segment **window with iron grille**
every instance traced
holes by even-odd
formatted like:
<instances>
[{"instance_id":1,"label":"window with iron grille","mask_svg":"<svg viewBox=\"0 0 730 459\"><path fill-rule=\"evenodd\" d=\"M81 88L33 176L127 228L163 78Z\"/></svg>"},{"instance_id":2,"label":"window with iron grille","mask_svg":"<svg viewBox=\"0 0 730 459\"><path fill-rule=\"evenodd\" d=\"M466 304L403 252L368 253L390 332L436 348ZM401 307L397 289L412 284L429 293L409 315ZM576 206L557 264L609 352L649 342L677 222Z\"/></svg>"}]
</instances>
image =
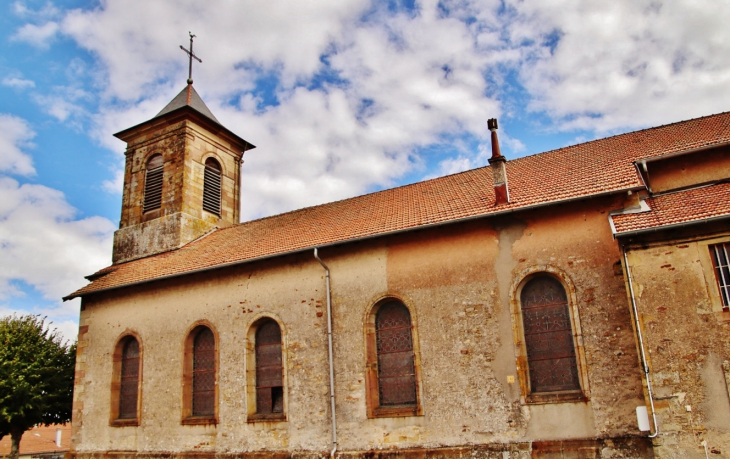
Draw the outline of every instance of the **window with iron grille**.
<instances>
[{"instance_id":1,"label":"window with iron grille","mask_svg":"<svg viewBox=\"0 0 730 459\"><path fill-rule=\"evenodd\" d=\"M709 247L711 254L715 275L719 289L722 305L724 310L730 309L730 243L724 243L720 244L712 245Z\"/></svg>"},{"instance_id":2,"label":"window with iron grille","mask_svg":"<svg viewBox=\"0 0 730 459\"><path fill-rule=\"evenodd\" d=\"M397 406L415 406L417 402L415 366L410 312L404 305L398 302L390 302L383 305L377 312L375 320L378 370L378 387L379 403L380 407Z\"/></svg>"},{"instance_id":3,"label":"window with iron grille","mask_svg":"<svg viewBox=\"0 0 730 459\"><path fill-rule=\"evenodd\" d=\"M220 216L221 198L221 168L219 163L213 158L208 158L205 163L203 194L203 210Z\"/></svg>"},{"instance_id":4,"label":"window with iron grille","mask_svg":"<svg viewBox=\"0 0 730 459\"><path fill-rule=\"evenodd\" d=\"M283 377L281 335L279 324L273 320L266 320L257 327L255 338L256 380L256 414L265 414L283 413Z\"/></svg>"},{"instance_id":5,"label":"window with iron grille","mask_svg":"<svg viewBox=\"0 0 730 459\"><path fill-rule=\"evenodd\" d=\"M568 302L565 290L560 282L551 276L543 275L529 280L523 288L520 296L531 393L542 392L573 391L580 390L580 384Z\"/></svg>"},{"instance_id":6,"label":"window with iron grille","mask_svg":"<svg viewBox=\"0 0 730 459\"><path fill-rule=\"evenodd\" d=\"M119 419L135 419L137 415L140 358L138 341L131 336L124 345L122 355L120 380L119 401Z\"/></svg>"},{"instance_id":7,"label":"window with iron grille","mask_svg":"<svg viewBox=\"0 0 730 459\"><path fill-rule=\"evenodd\" d=\"M155 210L161 207L163 176L163 156L158 154L151 157L148 161L146 167L143 213L151 210Z\"/></svg>"},{"instance_id":8,"label":"window with iron grille","mask_svg":"<svg viewBox=\"0 0 730 459\"><path fill-rule=\"evenodd\" d=\"M192 416L213 416L215 411L215 381L216 363L215 338L211 330L206 327L201 327L194 340L193 347L192 401Z\"/></svg>"}]
</instances>

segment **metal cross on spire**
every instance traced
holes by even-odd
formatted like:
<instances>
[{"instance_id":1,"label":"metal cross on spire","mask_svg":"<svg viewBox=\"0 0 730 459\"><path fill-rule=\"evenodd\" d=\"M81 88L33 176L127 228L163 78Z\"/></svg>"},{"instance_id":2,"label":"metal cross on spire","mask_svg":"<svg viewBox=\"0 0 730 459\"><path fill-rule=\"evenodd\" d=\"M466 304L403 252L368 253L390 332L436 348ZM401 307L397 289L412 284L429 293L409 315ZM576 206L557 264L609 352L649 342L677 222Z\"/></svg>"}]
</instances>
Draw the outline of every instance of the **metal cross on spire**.
<instances>
[{"instance_id":1,"label":"metal cross on spire","mask_svg":"<svg viewBox=\"0 0 730 459\"><path fill-rule=\"evenodd\" d=\"M193 59L195 59L202 64L202 60L196 56L193 52L193 38L197 36L189 32L190 40L190 48L189 50L180 45L180 48L188 54L189 58L189 74L187 82L189 86L193 84L192 75L192 65Z\"/></svg>"}]
</instances>

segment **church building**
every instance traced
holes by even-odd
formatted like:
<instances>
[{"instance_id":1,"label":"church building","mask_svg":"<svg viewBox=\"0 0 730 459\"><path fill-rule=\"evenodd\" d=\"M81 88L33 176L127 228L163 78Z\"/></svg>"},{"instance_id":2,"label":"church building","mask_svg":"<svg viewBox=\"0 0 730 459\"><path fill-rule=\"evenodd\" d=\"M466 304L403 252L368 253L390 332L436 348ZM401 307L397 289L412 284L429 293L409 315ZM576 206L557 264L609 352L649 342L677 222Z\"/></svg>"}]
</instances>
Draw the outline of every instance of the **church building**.
<instances>
[{"instance_id":1,"label":"church building","mask_svg":"<svg viewBox=\"0 0 730 459\"><path fill-rule=\"evenodd\" d=\"M152 119L115 134L127 144L121 221L114 238L112 265L88 276L90 283L64 299L81 298L71 452L73 458L416 458L619 458L730 457L730 112L619 135L512 160L500 154L497 120L489 120L493 156L486 167L247 222L239 223L242 155L256 147L219 123L189 81L188 86Z\"/></svg>"}]
</instances>

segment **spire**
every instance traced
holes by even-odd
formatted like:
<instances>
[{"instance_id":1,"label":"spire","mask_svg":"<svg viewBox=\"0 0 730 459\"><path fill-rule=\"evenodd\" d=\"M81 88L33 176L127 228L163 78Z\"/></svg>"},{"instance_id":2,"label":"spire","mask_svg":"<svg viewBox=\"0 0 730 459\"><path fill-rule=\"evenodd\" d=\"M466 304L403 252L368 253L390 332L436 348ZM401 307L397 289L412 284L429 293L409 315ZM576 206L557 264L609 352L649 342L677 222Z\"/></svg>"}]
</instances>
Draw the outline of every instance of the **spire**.
<instances>
[{"instance_id":1,"label":"spire","mask_svg":"<svg viewBox=\"0 0 730 459\"><path fill-rule=\"evenodd\" d=\"M183 90L153 118L157 118L171 112L181 108L185 106L189 106L193 109L210 119L220 125L220 123L203 101L194 88L192 84L188 84Z\"/></svg>"}]
</instances>

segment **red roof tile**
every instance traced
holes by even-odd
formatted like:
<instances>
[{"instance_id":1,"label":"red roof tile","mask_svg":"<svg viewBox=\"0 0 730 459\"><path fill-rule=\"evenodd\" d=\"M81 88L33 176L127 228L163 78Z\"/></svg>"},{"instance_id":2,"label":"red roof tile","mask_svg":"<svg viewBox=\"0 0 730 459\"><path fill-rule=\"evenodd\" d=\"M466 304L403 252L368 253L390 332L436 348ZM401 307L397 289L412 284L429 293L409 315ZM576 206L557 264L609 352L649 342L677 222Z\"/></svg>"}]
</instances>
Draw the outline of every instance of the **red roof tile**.
<instances>
[{"instance_id":1,"label":"red roof tile","mask_svg":"<svg viewBox=\"0 0 730 459\"><path fill-rule=\"evenodd\" d=\"M67 299L99 291L218 266L282 254L293 251L467 218L483 216L538 205L542 205L599 194L643 187L633 162L641 159L730 141L730 112L728 112L584 143L510 161L506 163L511 202L496 207L491 170L486 167L353 198L298 210L218 230L177 250L113 266L97 273L102 275L83 288L70 295Z\"/></svg>"},{"instance_id":2,"label":"red roof tile","mask_svg":"<svg viewBox=\"0 0 730 459\"><path fill-rule=\"evenodd\" d=\"M666 194L649 198L645 201L651 210L647 212L611 216L617 236L674 225L691 223L724 216L730 217L730 184L728 182Z\"/></svg>"},{"instance_id":3,"label":"red roof tile","mask_svg":"<svg viewBox=\"0 0 730 459\"><path fill-rule=\"evenodd\" d=\"M39 426L33 428L25 432L22 437L20 442L19 455L34 455L42 453L51 453L56 452L61 453L69 450L71 434L71 423L61 425ZM0 441L0 458L9 455L11 446L11 439L9 434ZM56 430L61 429L61 446L56 446Z\"/></svg>"}]
</instances>

